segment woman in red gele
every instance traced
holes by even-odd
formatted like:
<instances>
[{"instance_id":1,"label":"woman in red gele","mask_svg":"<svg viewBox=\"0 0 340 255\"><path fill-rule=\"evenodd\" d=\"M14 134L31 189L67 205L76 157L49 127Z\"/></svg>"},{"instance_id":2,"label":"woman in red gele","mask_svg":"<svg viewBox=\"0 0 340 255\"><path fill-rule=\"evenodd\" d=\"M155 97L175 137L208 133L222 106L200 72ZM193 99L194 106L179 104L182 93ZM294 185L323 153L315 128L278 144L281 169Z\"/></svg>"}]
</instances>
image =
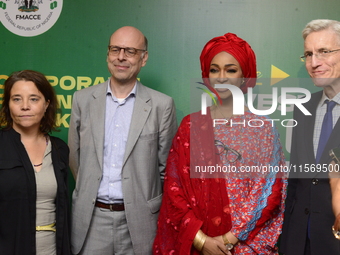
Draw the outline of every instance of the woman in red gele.
<instances>
[{"instance_id":1,"label":"woman in red gele","mask_svg":"<svg viewBox=\"0 0 340 255\"><path fill-rule=\"evenodd\" d=\"M184 254L229 254L278 254L276 244L281 231L283 217L286 182L283 172L285 161L277 130L272 121L267 116L258 116L250 112L246 106L242 115L233 115L233 97L229 89L215 87L216 84L226 84L236 86L246 94L248 87L254 87L256 83L256 59L253 51L247 42L230 32L209 41L203 49L200 57L203 82L218 98L217 103L209 107L206 116L199 112L188 115L183 119L175 137L169 154L164 185L164 194L158 222L158 229L153 248L154 254Z\"/></svg>"}]
</instances>

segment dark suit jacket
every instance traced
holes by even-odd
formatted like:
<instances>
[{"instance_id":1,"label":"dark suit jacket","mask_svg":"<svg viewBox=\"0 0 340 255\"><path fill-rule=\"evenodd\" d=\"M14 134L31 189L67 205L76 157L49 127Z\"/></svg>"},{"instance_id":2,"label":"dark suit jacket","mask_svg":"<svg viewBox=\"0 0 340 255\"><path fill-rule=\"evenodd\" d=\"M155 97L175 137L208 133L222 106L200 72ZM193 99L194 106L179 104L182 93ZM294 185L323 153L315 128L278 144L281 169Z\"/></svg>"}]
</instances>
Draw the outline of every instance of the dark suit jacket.
<instances>
[{"instance_id":1,"label":"dark suit jacket","mask_svg":"<svg viewBox=\"0 0 340 255\"><path fill-rule=\"evenodd\" d=\"M0 255L32 255L36 254L35 238L36 230L36 185L33 166L30 161L27 153L20 139L20 135L12 129L6 131L0 130ZM67 179L68 165L68 158L69 150L65 142L58 138L54 137L49 137L52 144L52 160L58 187L57 189L56 208L56 225L57 255L70 255L69 228Z\"/></svg>"},{"instance_id":2,"label":"dark suit jacket","mask_svg":"<svg viewBox=\"0 0 340 255\"><path fill-rule=\"evenodd\" d=\"M307 237L308 219L309 217L310 239L310 243L312 255L319 255L324 254L331 255L340 254L340 242L334 238L331 228L335 219L332 210L330 185L329 184L328 173L324 172L300 172L300 165L303 169L306 163L310 165L305 169L311 169L309 166L316 163L313 147L313 138L316 110L318 104L322 96L322 91L312 94L310 101L304 104L306 108L312 115L307 117L297 108L294 109L294 119L298 122L297 126L293 128L292 145L290 157L290 162L292 166L288 182L288 192L286 200L286 207L282 234L280 246L280 250L287 255L299 255L304 254L305 243ZM319 164L329 164L331 160L329 154L329 150L340 145L340 121L338 121L335 126L320 160ZM295 166L296 172L293 171Z\"/></svg>"}]
</instances>

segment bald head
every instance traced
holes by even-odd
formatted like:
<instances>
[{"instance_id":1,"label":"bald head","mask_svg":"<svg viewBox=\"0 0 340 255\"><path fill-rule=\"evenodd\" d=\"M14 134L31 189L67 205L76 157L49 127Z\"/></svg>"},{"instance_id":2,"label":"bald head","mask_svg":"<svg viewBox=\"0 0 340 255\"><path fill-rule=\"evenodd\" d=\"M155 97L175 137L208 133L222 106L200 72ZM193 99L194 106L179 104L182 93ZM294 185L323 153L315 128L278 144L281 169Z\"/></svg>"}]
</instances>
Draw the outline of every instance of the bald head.
<instances>
[{"instance_id":1,"label":"bald head","mask_svg":"<svg viewBox=\"0 0 340 255\"><path fill-rule=\"evenodd\" d=\"M113 90L118 86L121 87L123 86L126 91L130 92L135 84L139 71L140 73L141 68L145 66L148 58L148 52L146 51L147 45L146 39L142 32L136 28L129 26L125 26L117 30L111 35L109 45L109 49L107 57L108 68L111 74L111 86Z\"/></svg>"},{"instance_id":2,"label":"bald head","mask_svg":"<svg viewBox=\"0 0 340 255\"><path fill-rule=\"evenodd\" d=\"M134 27L130 26L125 26L120 28L113 33L110 38L109 45L117 45L117 43L121 44L120 47L132 47L140 49L144 49L147 50L148 43L146 38L141 31ZM136 46L132 46L132 44L134 45Z\"/></svg>"}]
</instances>

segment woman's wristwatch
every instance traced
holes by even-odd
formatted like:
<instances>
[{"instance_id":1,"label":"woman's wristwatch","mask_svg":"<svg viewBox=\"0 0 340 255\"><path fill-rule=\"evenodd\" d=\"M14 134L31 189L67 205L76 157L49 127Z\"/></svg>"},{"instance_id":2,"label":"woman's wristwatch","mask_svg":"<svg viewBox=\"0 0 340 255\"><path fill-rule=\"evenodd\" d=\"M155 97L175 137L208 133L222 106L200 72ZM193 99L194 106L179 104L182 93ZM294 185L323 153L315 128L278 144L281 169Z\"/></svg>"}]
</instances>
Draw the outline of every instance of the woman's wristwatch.
<instances>
[{"instance_id":1,"label":"woman's wristwatch","mask_svg":"<svg viewBox=\"0 0 340 255\"><path fill-rule=\"evenodd\" d=\"M222 237L224 244L229 251L233 249L234 247L234 246L227 238L226 234L223 234Z\"/></svg>"}]
</instances>

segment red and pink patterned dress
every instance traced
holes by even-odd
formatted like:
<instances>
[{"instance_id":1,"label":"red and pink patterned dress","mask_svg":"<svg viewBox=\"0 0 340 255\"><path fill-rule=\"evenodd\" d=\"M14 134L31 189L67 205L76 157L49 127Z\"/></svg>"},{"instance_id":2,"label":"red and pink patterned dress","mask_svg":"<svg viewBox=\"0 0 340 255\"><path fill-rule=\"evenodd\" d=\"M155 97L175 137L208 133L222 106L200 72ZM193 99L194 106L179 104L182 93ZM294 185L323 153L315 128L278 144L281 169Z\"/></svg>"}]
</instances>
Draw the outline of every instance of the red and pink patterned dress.
<instances>
[{"instance_id":1,"label":"red and pink patterned dress","mask_svg":"<svg viewBox=\"0 0 340 255\"><path fill-rule=\"evenodd\" d=\"M240 170L256 166L285 166L285 162L278 133L272 122L267 117L258 116L246 111L245 115L233 117L234 123L246 123L231 126L221 125L214 127L209 113L205 116L196 113L186 116L183 120L174 138L167 163L163 197L158 223L158 228L153 249L153 254L200 254L192 245L194 237L199 229L209 236L214 237L230 231L240 240L231 252L235 254L278 254L276 243L281 232L287 183L282 173L265 173L257 174L244 173ZM232 165L238 173L224 174L224 178L215 178L214 174L206 173L197 178L192 178L196 166L217 165ZM241 154L241 158L232 163L228 161L225 154L218 155L216 151L215 140L219 141ZM255 128L248 126L249 119L252 126L259 126Z\"/></svg>"}]
</instances>

